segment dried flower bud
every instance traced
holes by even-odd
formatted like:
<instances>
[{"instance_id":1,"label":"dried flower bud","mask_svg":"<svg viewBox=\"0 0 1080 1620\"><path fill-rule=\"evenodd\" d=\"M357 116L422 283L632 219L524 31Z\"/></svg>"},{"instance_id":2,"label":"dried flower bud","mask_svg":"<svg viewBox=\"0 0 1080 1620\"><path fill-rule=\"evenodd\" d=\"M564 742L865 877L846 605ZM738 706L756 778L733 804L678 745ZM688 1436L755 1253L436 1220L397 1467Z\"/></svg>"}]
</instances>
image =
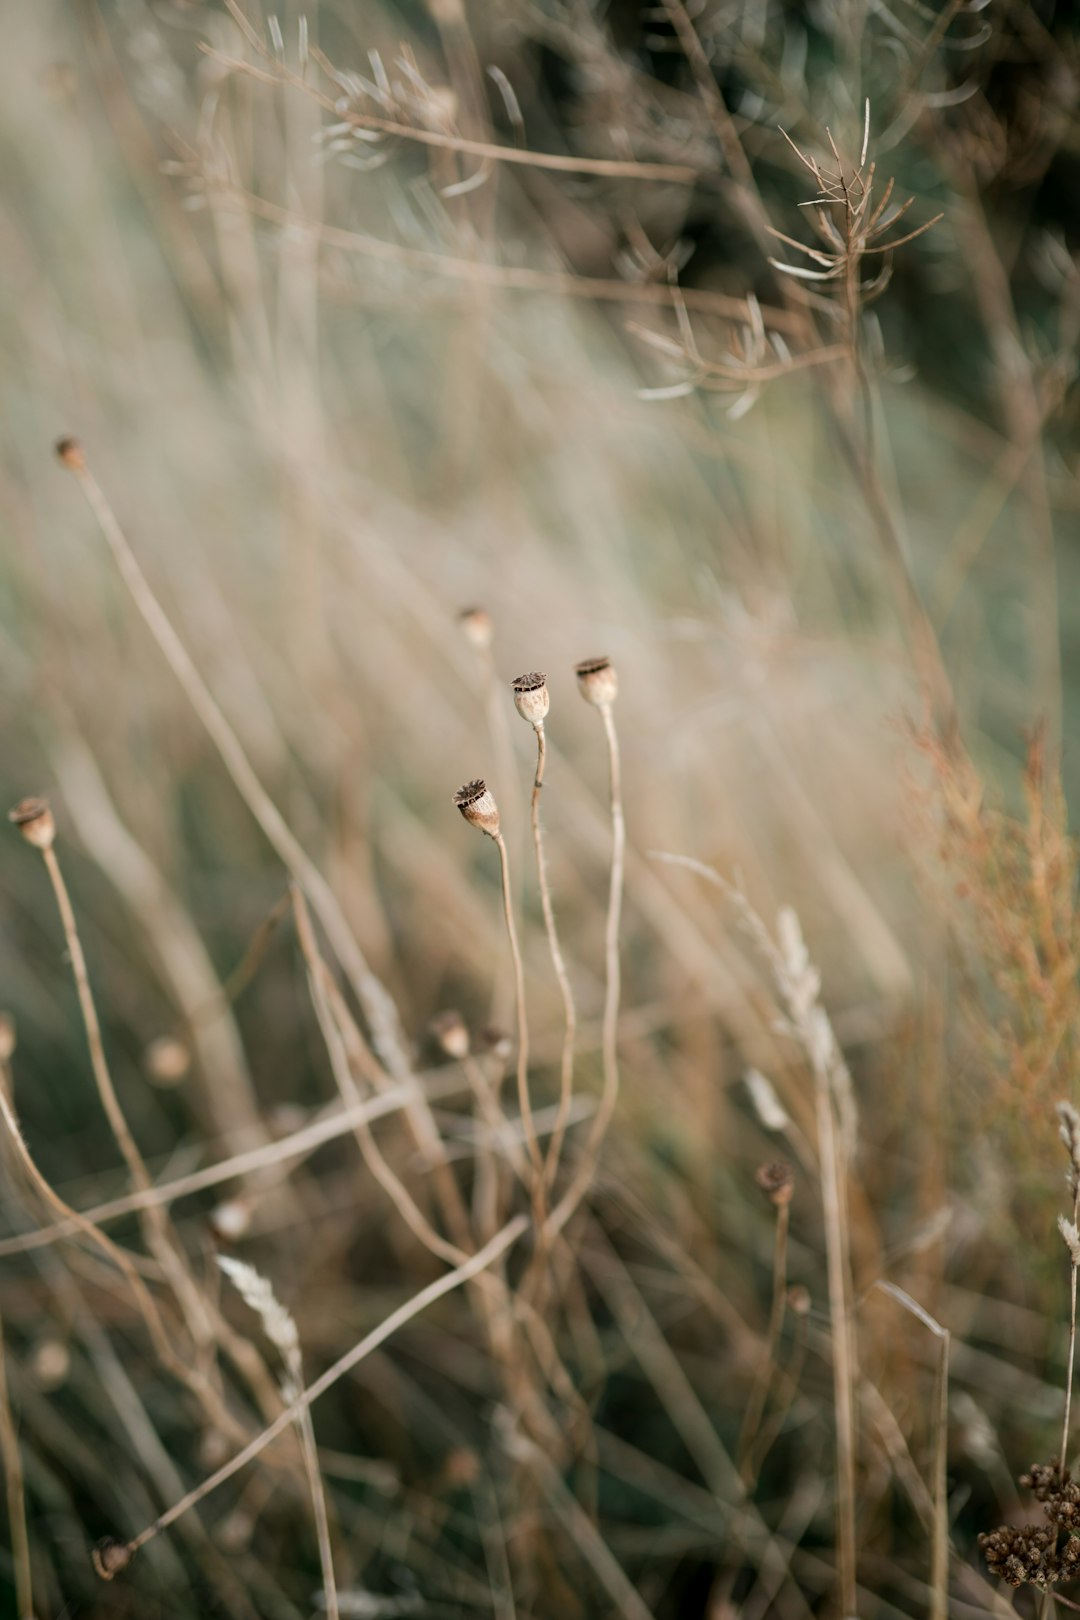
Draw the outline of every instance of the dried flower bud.
<instances>
[{"instance_id":1,"label":"dried flower bud","mask_svg":"<svg viewBox=\"0 0 1080 1620\"><path fill-rule=\"evenodd\" d=\"M494 839L499 835L499 814L496 802L483 779L477 779L462 786L454 795L454 802L465 819L471 824Z\"/></svg>"},{"instance_id":2,"label":"dried flower bud","mask_svg":"<svg viewBox=\"0 0 1080 1620\"><path fill-rule=\"evenodd\" d=\"M782 1159L764 1163L755 1171L755 1179L759 1187L776 1207L784 1207L790 1203L794 1192L794 1173L791 1165Z\"/></svg>"},{"instance_id":3,"label":"dried flower bud","mask_svg":"<svg viewBox=\"0 0 1080 1620\"><path fill-rule=\"evenodd\" d=\"M435 1016L431 1021L430 1027L431 1033L444 1055L458 1062L468 1056L470 1049L470 1038L467 1026L461 1014L455 1010L447 1010Z\"/></svg>"},{"instance_id":4,"label":"dried flower bud","mask_svg":"<svg viewBox=\"0 0 1080 1620\"><path fill-rule=\"evenodd\" d=\"M6 1062L10 1060L16 1050L16 1026L13 1016L8 1012L0 1010L0 1062Z\"/></svg>"},{"instance_id":5,"label":"dried flower bud","mask_svg":"<svg viewBox=\"0 0 1080 1620\"><path fill-rule=\"evenodd\" d=\"M489 649L493 640L493 625L489 613L481 607L474 606L463 610L459 616L459 623L467 639L474 648L481 651Z\"/></svg>"},{"instance_id":6,"label":"dried flower bud","mask_svg":"<svg viewBox=\"0 0 1080 1620\"><path fill-rule=\"evenodd\" d=\"M111 1580L129 1564L133 1555L128 1545L113 1537L106 1537L99 1541L92 1550L91 1556L94 1569L100 1578L107 1581Z\"/></svg>"},{"instance_id":7,"label":"dried flower bud","mask_svg":"<svg viewBox=\"0 0 1080 1620\"><path fill-rule=\"evenodd\" d=\"M790 1287L787 1292L787 1304L792 1313L800 1318L808 1315L811 1308L811 1297L807 1288L799 1283Z\"/></svg>"},{"instance_id":8,"label":"dried flower bud","mask_svg":"<svg viewBox=\"0 0 1080 1620\"><path fill-rule=\"evenodd\" d=\"M148 1077L154 1084L167 1087L178 1084L189 1071L192 1056L184 1042L172 1035L163 1035L150 1042L143 1054L143 1064Z\"/></svg>"},{"instance_id":9,"label":"dried flower bud","mask_svg":"<svg viewBox=\"0 0 1080 1620\"><path fill-rule=\"evenodd\" d=\"M550 698L544 673L531 672L516 677L511 684L517 709L520 715L536 728L541 727L550 707Z\"/></svg>"},{"instance_id":10,"label":"dried flower bud","mask_svg":"<svg viewBox=\"0 0 1080 1620\"><path fill-rule=\"evenodd\" d=\"M51 848L55 838L55 822L47 800L39 797L27 797L18 802L9 813L9 820L18 827L25 840L36 848L43 850Z\"/></svg>"},{"instance_id":11,"label":"dried flower bud","mask_svg":"<svg viewBox=\"0 0 1080 1620\"><path fill-rule=\"evenodd\" d=\"M55 447L56 455L63 464L72 471L81 472L86 470L86 460L84 451L80 442L72 437L64 437L57 442Z\"/></svg>"},{"instance_id":12,"label":"dried flower bud","mask_svg":"<svg viewBox=\"0 0 1080 1620\"><path fill-rule=\"evenodd\" d=\"M512 1039L508 1033L495 1026L488 1026L483 1033L483 1041L489 1052L501 1061L505 1062L511 1055L513 1048Z\"/></svg>"},{"instance_id":13,"label":"dried flower bud","mask_svg":"<svg viewBox=\"0 0 1080 1620\"><path fill-rule=\"evenodd\" d=\"M575 666L579 690L583 698L596 707L603 708L613 703L618 691L618 680L617 673L609 657L600 657L583 661Z\"/></svg>"}]
</instances>

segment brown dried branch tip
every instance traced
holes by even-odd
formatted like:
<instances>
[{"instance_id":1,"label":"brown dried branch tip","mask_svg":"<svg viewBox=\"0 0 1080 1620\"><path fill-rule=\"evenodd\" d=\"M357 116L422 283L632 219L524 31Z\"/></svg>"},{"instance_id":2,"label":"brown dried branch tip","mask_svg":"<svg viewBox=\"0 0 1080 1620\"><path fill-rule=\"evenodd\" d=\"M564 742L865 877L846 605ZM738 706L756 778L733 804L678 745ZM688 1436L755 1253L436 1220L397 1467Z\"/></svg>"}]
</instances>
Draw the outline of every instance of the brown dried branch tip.
<instances>
[{"instance_id":1,"label":"brown dried branch tip","mask_svg":"<svg viewBox=\"0 0 1080 1620\"><path fill-rule=\"evenodd\" d=\"M61 463L72 471L81 472L86 470L86 462L85 453L79 441L72 437L64 437L57 442L55 448L56 454Z\"/></svg>"},{"instance_id":2,"label":"brown dried branch tip","mask_svg":"<svg viewBox=\"0 0 1080 1620\"><path fill-rule=\"evenodd\" d=\"M616 670L609 657L598 657L583 661L575 666L579 692L586 701L599 708L610 706L618 694L618 678Z\"/></svg>"},{"instance_id":3,"label":"brown dried branch tip","mask_svg":"<svg viewBox=\"0 0 1080 1620\"><path fill-rule=\"evenodd\" d=\"M490 648L493 638L493 626L491 618L487 611L481 607L475 606L464 609L459 616L459 624L467 639L474 648L481 651Z\"/></svg>"},{"instance_id":4,"label":"brown dried branch tip","mask_svg":"<svg viewBox=\"0 0 1080 1620\"><path fill-rule=\"evenodd\" d=\"M50 848L55 840L55 822L48 802L42 797L28 797L19 801L9 812L8 818L19 830L26 841L36 848L43 850Z\"/></svg>"},{"instance_id":5,"label":"brown dried branch tip","mask_svg":"<svg viewBox=\"0 0 1080 1620\"><path fill-rule=\"evenodd\" d=\"M755 1181L771 1202L778 1208L790 1204L794 1191L794 1172L792 1167L787 1161L777 1160L764 1163L755 1171Z\"/></svg>"},{"instance_id":6,"label":"brown dried branch tip","mask_svg":"<svg viewBox=\"0 0 1080 1620\"><path fill-rule=\"evenodd\" d=\"M111 1580L130 1564L133 1554L128 1545L111 1536L98 1541L92 1550L91 1556L94 1569L100 1578L107 1581Z\"/></svg>"},{"instance_id":7,"label":"brown dried branch tip","mask_svg":"<svg viewBox=\"0 0 1080 1620\"><path fill-rule=\"evenodd\" d=\"M483 779L477 779L462 786L454 795L454 803L467 821L494 839L499 835L500 819L496 801Z\"/></svg>"},{"instance_id":8,"label":"brown dried branch tip","mask_svg":"<svg viewBox=\"0 0 1080 1620\"><path fill-rule=\"evenodd\" d=\"M447 1010L438 1014L431 1020L430 1029L432 1035L444 1055L459 1062L469 1055L471 1042L467 1026L460 1012L453 1010Z\"/></svg>"},{"instance_id":9,"label":"brown dried branch tip","mask_svg":"<svg viewBox=\"0 0 1080 1620\"><path fill-rule=\"evenodd\" d=\"M979 1536L979 1545L991 1573L1015 1588L1027 1583L1045 1591L1052 1585L1080 1577L1080 1487L1073 1481L1068 1469L1063 1472L1059 1459L1055 1458L1048 1465L1035 1464L1020 1480L1021 1485L1031 1490L1042 1508L1047 1525L1029 1524L1019 1527L1005 1525Z\"/></svg>"},{"instance_id":10,"label":"brown dried branch tip","mask_svg":"<svg viewBox=\"0 0 1080 1620\"><path fill-rule=\"evenodd\" d=\"M541 726L550 708L550 696L546 682L546 676L540 672L530 672L518 676L511 683L516 707L520 715L537 729Z\"/></svg>"}]
</instances>

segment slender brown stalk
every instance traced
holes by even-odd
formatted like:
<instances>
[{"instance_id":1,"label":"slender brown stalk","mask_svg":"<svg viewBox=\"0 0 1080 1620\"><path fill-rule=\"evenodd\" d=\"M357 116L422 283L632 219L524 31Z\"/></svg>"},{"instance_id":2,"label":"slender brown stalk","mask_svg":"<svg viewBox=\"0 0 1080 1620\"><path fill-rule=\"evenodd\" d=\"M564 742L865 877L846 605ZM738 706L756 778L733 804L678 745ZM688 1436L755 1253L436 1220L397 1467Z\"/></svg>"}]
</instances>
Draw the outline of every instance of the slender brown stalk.
<instances>
[{"instance_id":1,"label":"slender brown stalk","mask_svg":"<svg viewBox=\"0 0 1080 1620\"><path fill-rule=\"evenodd\" d=\"M748 1402L740 1434L737 1453L739 1472L749 1488L753 1485L752 1453L777 1365L777 1354L785 1312L787 1291L787 1243L790 1220L790 1201L777 1204L774 1245L772 1299L764 1352Z\"/></svg>"},{"instance_id":2,"label":"slender brown stalk","mask_svg":"<svg viewBox=\"0 0 1080 1620\"><path fill-rule=\"evenodd\" d=\"M531 822L537 869L538 884L548 946L564 1009L564 1033L560 1064L560 1087L557 1111L545 1165L546 1186L550 1187L556 1177L572 1099L574 1058L577 1018L573 993L558 934L547 871L540 814L540 807L546 760L546 741L543 723L535 727L537 743L537 761L531 800Z\"/></svg>"},{"instance_id":3,"label":"slender brown stalk","mask_svg":"<svg viewBox=\"0 0 1080 1620\"><path fill-rule=\"evenodd\" d=\"M18 1620L34 1620L30 1547L26 1516L24 1483L18 1437L9 1399L6 1352L2 1320L0 1320L0 1451L2 1457Z\"/></svg>"},{"instance_id":4,"label":"slender brown stalk","mask_svg":"<svg viewBox=\"0 0 1080 1620\"><path fill-rule=\"evenodd\" d=\"M625 819L623 807L620 754L611 701L598 705L604 727L609 763L610 803L612 827L612 852L605 937L606 987L602 1026L602 1055L603 1081L600 1102L593 1120L577 1172L563 1197L552 1213L548 1223L551 1236L560 1231L586 1194L594 1175L598 1153L616 1107L619 1089L617 1041L621 988L621 976L619 946L626 845Z\"/></svg>"},{"instance_id":5,"label":"slender brown stalk","mask_svg":"<svg viewBox=\"0 0 1080 1620\"><path fill-rule=\"evenodd\" d=\"M119 1569L141 1548L248 1463L293 1423L299 1411L309 1406L403 1326L442 1297L483 1272L519 1238L528 1226L527 1216L516 1216L484 1247L459 1266L414 1295L327 1369L321 1376L289 1402L280 1415L236 1455L166 1511L138 1535L119 1549L127 1557L110 1559Z\"/></svg>"}]
</instances>

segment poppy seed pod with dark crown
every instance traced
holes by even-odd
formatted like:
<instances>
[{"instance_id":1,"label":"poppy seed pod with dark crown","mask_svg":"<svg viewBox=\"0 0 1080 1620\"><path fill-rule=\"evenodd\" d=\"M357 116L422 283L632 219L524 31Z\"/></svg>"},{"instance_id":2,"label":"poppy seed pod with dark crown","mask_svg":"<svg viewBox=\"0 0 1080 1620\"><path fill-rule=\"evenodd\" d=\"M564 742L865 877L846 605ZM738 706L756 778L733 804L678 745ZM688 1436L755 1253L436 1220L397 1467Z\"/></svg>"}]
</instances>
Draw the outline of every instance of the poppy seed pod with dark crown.
<instances>
[{"instance_id":1,"label":"poppy seed pod with dark crown","mask_svg":"<svg viewBox=\"0 0 1080 1620\"><path fill-rule=\"evenodd\" d=\"M598 657L581 662L574 667L580 693L587 702L599 708L605 708L613 703L618 691L618 675L609 657Z\"/></svg>"},{"instance_id":2,"label":"poppy seed pod with dark crown","mask_svg":"<svg viewBox=\"0 0 1080 1620\"><path fill-rule=\"evenodd\" d=\"M462 786L454 795L454 803L467 821L494 839L499 835L500 821L498 808L495 799L483 779L477 779Z\"/></svg>"},{"instance_id":3,"label":"poppy seed pod with dark crown","mask_svg":"<svg viewBox=\"0 0 1080 1620\"><path fill-rule=\"evenodd\" d=\"M538 672L529 672L515 678L511 683L516 707L520 715L537 729L541 726L550 708L550 695L547 687L545 674Z\"/></svg>"},{"instance_id":4,"label":"poppy seed pod with dark crown","mask_svg":"<svg viewBox=\"0 0 1080 1620\"><path fill-rule=\"evenodd\" d=\"M48 801L39 797L28 797L19 801L9 813L9 819L19 830L26 841L36 848L43 850L50 848L55 840L55 823Z\"/></svg>"}]
</instances>

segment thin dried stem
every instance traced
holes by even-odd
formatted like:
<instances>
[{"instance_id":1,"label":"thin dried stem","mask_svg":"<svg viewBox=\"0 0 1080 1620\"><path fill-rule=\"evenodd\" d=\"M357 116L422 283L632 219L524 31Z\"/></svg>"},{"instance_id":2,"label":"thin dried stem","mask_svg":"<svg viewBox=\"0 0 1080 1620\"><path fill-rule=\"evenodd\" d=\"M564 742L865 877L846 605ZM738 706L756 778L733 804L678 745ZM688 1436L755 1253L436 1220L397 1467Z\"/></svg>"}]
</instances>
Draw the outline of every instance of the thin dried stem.
<instances>
[{"instance_id":1,"label":"thin dried stem","mask_svg":"<svg viewBox=\"0 0 1080 1620\"><path fill-rule=\"evenodd\" d=\"M605 943L606 988L602 1027L602 1057L603 1081L600 1102L592 1123L576 1175L549 1219L549 1236L560 1231L586 1194L595 1172L598 1154L617 1103L619 1088L617 1041L621 988L621 973L619 947L626 847L625 817L623 807L620 752L611 703L600 708L608 750L612 847Z\"/></svg>"},{"instance_id":2,"label":"thin dried stem","mask_svg":"<svg viewBox=\"0 0 1080 1620\"><path fill-rule=\"evenodd\" d=\"M517 1028L517 1090L523 1128L533 1176L533 1194L540 1207L543 1202L543 1162L533 1116L528 1081L529 1048L525 980L514 915L509 856L504 836L498 831L493 838L499 848L504 918L514 973Z\"/></svg>"},{"instance_id":3,"label":"thin dried stem","mask_svg":"<svg viewBox=\"0 0 1080 1620\"><path fill-rule=\"evenodd\" d=\"M531 800L531 823L535 852L539 890L549 951L563 1004L565 1025L560 1064L560 1090L556 1117L545 1165L545 1184L550 1187L556 1177L572 1099L574 1058L577 1018L573 993L558 934L547 871L540 814L540 807L546 759L546 741L543 723L535 727L537 743L537 761Z\"/></svg>"},{"instance_id":4,"label":"thin dried stem","mask_svg":"<svg viewBox=\"0 0 1080 1620\"><path fill-rule=\"evenodd\" d=\"M764 1353L748 1402L740 1435L737 1453L739 1471L749 1488L753 1485L752 1451L758 1433L776 1367L781 1332L785 1313L787 1290L787 1242L790 1219L790 1204L784 1203L777 1207L774 1244L772 1300Z\"/></svg>"}]
</instances>

